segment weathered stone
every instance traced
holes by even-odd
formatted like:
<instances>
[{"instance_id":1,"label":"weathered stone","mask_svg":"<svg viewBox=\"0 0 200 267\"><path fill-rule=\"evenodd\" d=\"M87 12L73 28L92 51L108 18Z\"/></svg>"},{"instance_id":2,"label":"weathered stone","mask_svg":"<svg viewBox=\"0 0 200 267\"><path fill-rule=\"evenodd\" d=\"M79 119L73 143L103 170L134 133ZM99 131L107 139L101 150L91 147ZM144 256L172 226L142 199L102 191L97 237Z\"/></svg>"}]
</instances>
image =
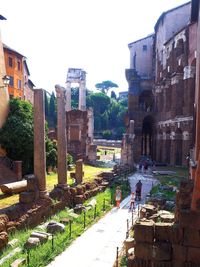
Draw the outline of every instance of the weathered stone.
<instances>
[{"instance_id":1,"label":"weathered stone","mask_svg":"<svg viewBox=\"0 0 200 267\"><path fill-rule=\"evenodd\" d=\"M84 206L81 204L77 204L74 209L74 212L78 214L81 214L84 209L85 211L85 206Z\"/></svg>"},{"instance_id":2,"label":"weathered stone","mask_svg":"<svg viewBox=\"0 0 200 267\"><path fill-rule=\"evenodd\" d=\"M5 232L0 232L0 250L6 246L8 242L8 234Z\"/></svg>"},{"instance_id":3,"label":"weathered stone","mask_svg":"<svg viewBox=\"0 0 200 267\"><path fill-rule=\"evenodd\" d=\"M84 176L83 171L83 161L84 160L80 159L76 161L76 172L75 177L76 175L76 180L77 184L81 184L83 180L83 174Z\"/></svg>"},{"instance_id":4,"label":"weathered stone","mask_svg":"<svg viewBox=\"0 0 200 267\"><path fill-rule=\"evenodd\" d=\"M183 242L183 235L184 231L183 228L180 227L179 224L173 224L171 228L171 232L170 241L174 244L178 244Z\"/></svg>"},{"instance_id":5,"label":"weathered stone","mask_svg":"<svg viewBox=\"0 0 200 267\"><path fill-rule=\"evenodd\" d=\"M174 221L174 214L161 214L160 216L161 222L168 223L173 223Z\"/></svg>"},{"instance_id":6,"label":"weathered stone","mask_svg":"<svg viewBox=\"0 0 200 267\"><path fill-rule=\"evenodd\" d=\"M24 246L26 249L30 249L35 247L39 245L40 243L40 242L39 238L35 237L29 237Z\"/></svg>"},{"instance_id":7,"label":"weathered stone","mask_svg":"<svg viewBox=\"0 0 200 267\"><path fill-rule=\"evenodd\" d=\"M62 218L61 220L60 218L60 223L64 224L68 224L73 221L71 218Z\"/></svg>"},{"instance_id":8,"label":"weathered stone","mask_svg":"<svg viewBox=\"0 0 200 267\"><path fill-rule=\"evenodd\" d=\"M49 236L47 233L37 232L32 232L30 237L33 238L31 237L36 238L38 238L40 241L42 243L47 241Z\"/></svg>"},{"instance_id":9,"label":"weathered stone","mask_svg":"<svg viewBox=\"0 0 200 267\"><path fill-rule=\"evenodd\" d=\"M155 222L155 239L158 241L170 241L171 234L172 228L172 224L168 223L157 222L156 224Z\"/></svg>"},{"instance_id":10,"label":"weathered stone","mask_svg":"<svg viewBox=\"0 0 200 267\"><path fill-rule=\"evenodd\" d=\"M192 228L187 227L187 228L184 229L184 240L183 244L186 246L191 246L200 248L200 237L199 230ZM192 224L191 225L192 227Z\"/></svg>"},{"instance_id":11,"label":"weathered stone","mask_svg":"<svg viewBox=\"0 0 200 267\"><path fill-rule=\"evenodd\" d=\"M50 222L47 226L47 232L53 234L60 232L64 232L65 230L65 225L57 222L51 221L53 222Z\"/></svg>"},{"instance_id":12,"label":"weathered stone","mask_svg":"<svg viewBox=\"0 0 200 267\"><path fill-rule=\"evenodd\" d=\"M200 248L190 247L188 247L188 254L187 261L197 265L198 266L200 266Z\"/></svg>"},{"instance_id":13,"label":"weathered stone","mask_svg":"<svg viewBox=\"0 0 200 267\"><path fill-rule=\"evenodd\" d=\"M4 221L2 221L4 220L0 221L0 232L5 231L6 227L6 225Z\"/></svg>"},{"instance_id":14,"label":"weathered stone","mask_svg":"<svg viewBox=\"0 0 200 267\"><path fill-rule=\"evenodd\" d=\"M124 243L125 247L126 255L129 249L134 247L135 246L135 242L134 238L128 238L126 239L125 239Z\"/></svg>"},{"instance_id":15,"label":"weathered stone","mask_svg":"<svg viewBox=\"0 0 200 267\"><path fill-rule=\"evenodd\" d=\"M25 264L26 263L26 259L22 258L18 258L20 259L16 259L11 265L11 267L19 267Z\"/></svg>"},{"instance_id":16,"label":"weathered stone","mask_svg":"<svg viewBox=\"0 0 200 267\"><path fill-rule=\"evenodd\" d=\"M21 181L5 184L0 185L0 188L3 193L8 194L19 193L25 191L27 188L27 182L28 181L25 180Z\"/></svg>"},{"instance_id":17,"label":"weathered stone","mask_svg":"<svg viewBox=\"0 0 200 267\"><path fill-rule=\"evenodd\" d=\"M35 198L35 192L22 192L21 194L20 192L19 198L19 202L22 203L26 204L29 203L34 202Z\"/></svg>"},{"instance_id":18,"label":"weathered stone","mask_svg":"<svg viewBox=\"0 0 200 267\"><path fill-rule=\"evenodd\" d=\"M97 199L92 199L87 205L87 206L91 206L93 209L95 207L97 203L96 200Z\"/></svg>"},{"instance_id":19,"label":"weathered stone","mask_svg":"<svg viewBox=\"0 0 200 267\"><path fill-rule=\"evenodd\" d=\"M76 195L74 198L74 203L77 204L83 204L83 203L85 199L84 200L84 195Z\"/></svg>"},{"instance_id":20,"label":"weathered stone","mask_svg":"<svg viewBox=\"0 0 200 267\"><path fill-rule=\"evenodd\" d=\"M8 223L9 219L7 215L5 214L1 214L0 217L0 221L2 221L6 223Z\"/></svg>"},{"instance_id":21,"label":"weathered stone","mask_svg":"<svg viewBox=\"0 0 200 267\"><path fill-rule=\"evenodd\" d=\"M135 250L134 252L136 257L141 259L150 260L152 259L152 254L153 248L152 244L144 243L139 243L141 242L137 243L136 242Z\"/></svg>"},{"instance_id":22,"label":"weathered stone","mask_svg":"<svg viewBox=\"0 0 200 267\"><path fill-rule=\"evenodd\" d=\"M195 211L191 210L181 210L179 216L180 225L182 228L186 228L191 225L191 221L192 223L192 227L198 229L200 229L200 212Z\"/></svg>"},{"instance_id":23,"label":"weathered stone","mask_svg":"<svg viewBox=\"0 0 200 267\"><path fill-rule=\"evenodd\" d=\"M16 254L21 252L22 250L22 249L18 247L16 248L9 253L9 254L4 257L0 259L0 265L4 264L3 263L11 258Z\"/></svg>"},{"instance_id":24,"label":"weathered stone","mask_svg":"<svg viewBox=\"0 0 200 267\"><path fill-rule=\"evenodd\" d=\"M171 245L170 243L166 243L162 242L163 243L157 242L153 244L152 253L153 260L154 259L158 261L167 261L171 260L172 254L172 250Z\"/></svg>"},{"instance_id":25,"label":"weathered stone","mask_svg":"<svg viewBox=\"0 0 200 267\"><path fill-rule=\"evenodd\" d=\"M134 255L134 251L135 251L134 247L132 247L128 249L127 252L128 256Z\"/></svg>"},{"instance_id":26,"label":"weathered stone","mask_svg":"<svg viewBox=\"0 0 200 267\"><path fill-rule=\"evenodd\" d=\"M38 188L38 181L36 177L34 176L36 175L31 174L33 175L29 175L25 176L25 177L27 181L27 191L36 191Z\"/></svg>"},{"instance_id":27,"label":"weathered stone","mask_svg":"<svg viewBox=\"0 0 200 267\"><path fill-rule=\"evenodd\" d=\"M80 185L79 185L76 187L77 191L77 195L83 195L84 193L83 187Z\"/></svg>"},{"instance_id":28,"label":"weathered stone","mask_svg":"<svg viewBox=\"0 0 200 267\"><path fill-rule=\"evenodd\" d=\"M15 247L19 242L19 240L17 239L12 239L12 240L8 242L8 246L13 247Z\"/></svg>"},{"instance_id":29,"label":"weathered stone","mask_svg":"<svg viewBox=\"0 0 200 267\"><path fill-rule=\"evenodd\" d=\"M134 225L134 237L136 242L144 242L153 243L154 237L154 223L152 222L144 222L140 221Z\"/></svg>"},{"instance_id":30,"label":"weathered stone","mask_svg":"<svg viewBox=\"0 0 200 267\"><path fill-rule=\"evenodd\" d=\"M186 263L187 255L187 247L184 246L179 244L172 244L173 254L173 261L176 262L181 262L183 264L185 261Z\"/></svg>"}]
</instances>

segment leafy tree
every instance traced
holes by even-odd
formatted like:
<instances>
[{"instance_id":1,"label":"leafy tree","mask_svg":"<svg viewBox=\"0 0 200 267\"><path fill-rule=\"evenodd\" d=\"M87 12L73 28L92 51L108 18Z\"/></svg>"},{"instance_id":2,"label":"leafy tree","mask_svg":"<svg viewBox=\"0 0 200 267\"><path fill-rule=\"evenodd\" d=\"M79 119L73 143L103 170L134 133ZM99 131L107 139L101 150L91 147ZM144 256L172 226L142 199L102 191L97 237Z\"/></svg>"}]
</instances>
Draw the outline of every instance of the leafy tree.
<instances>
[{"instance_id":1,"label":"leafy tree","mask_svg":"<svg viewBox=\"0 0 200 267\"><path fill-rule=\"evenodd\" d=\"M102 93L91 93L87 98L87 103L88 107L92 107L94 111L94 115L98 115L103 114L108 107L110 103L110 98L106 95Z\"/></svg>"},{"instance_id":2,"label":"leafy tree","mask_svg":"<svg viewBox=\"0 0 200 267\"><path fill-rule=\"evenodd\" d=\"M32 172L33 170L33 144L34 140L33 131L33 110L32 106L29 102L16 99L12 99L10 102L10 111L7 118L6 122L0 130L0 141L1 145L6 151L8 156L13 160L23 160L23 173Z\"/></svg>"},{"instance_id":3,"label":"leafy tree","mask_svg":"<svg viewBox=\"0 0 200 267\"><path fill-rule=\"evenodd\" d=\"M79 94L79 87L75 87L73 88L72 86L71 91L71 104L73 109L78 109Z\"/></svg>"},{"instance_id":4,"label":"leafy tree","mask_svg":"<svg viewBox=\"0 0 200 267\"><path fill-rule=\"evenodd\" d=\"M50 98L49 109L49 115L48 119L49 117L48 124L49 122L49 127L54 127L55 129L56 125L57 121L56 122L57 115L57 111L56 113L57 107L56 109L57 104L56 99L54 92L53 91Z\"/></svg>"},{"instance_id":5,"label":"leafy tree","mask_svg":"<svg viewBox=\"0 0 200 267\"><path fill-rule=\"evenodd\" d=\"M57 165L57 146L56 142L52 142L49 138L46 137L46 167L48 171L48 167L50 167L55 168Z\"/></svg>"},{"instance_id":6,"label":"leafy tree","mask_svg":"<svg viewBox=\"0 0 200 267\"><path fill-rule=\"evenodd\" d=\"M47 118L49 115L49 100L47 96L47 95L46 91L44 95L45 97L45 117Z\"/></svg>"},{"instance_id":7,"label":"leafy tree","mask_svg":"<svg viewBox=\"0 0 200 267\"><path fill-rule=\"evenodd\" d=\"M103 93L106 93L106 95L108 91L112 88L118 88L118 85L112 82L112 81L106 80L108 81L103 81L102 83L98 83L94 86Z\"/></svg>"}]
</instances>

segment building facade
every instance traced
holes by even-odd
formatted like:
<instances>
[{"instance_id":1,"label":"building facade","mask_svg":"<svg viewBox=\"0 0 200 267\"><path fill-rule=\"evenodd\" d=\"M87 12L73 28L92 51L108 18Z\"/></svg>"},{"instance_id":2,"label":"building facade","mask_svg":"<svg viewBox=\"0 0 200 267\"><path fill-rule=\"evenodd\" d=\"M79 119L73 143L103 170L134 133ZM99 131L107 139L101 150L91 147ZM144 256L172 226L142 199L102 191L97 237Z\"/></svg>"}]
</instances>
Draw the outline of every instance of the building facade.
<instances>
[{"instance_id":1,"label":"building facade","mask_svg":"<svg viewBox=\"0 0 200 267\"><path fill-rule=\"evenodd\" d=\"M129 131L129 122L133 119L135 124L134 131L135 135L132 148L133 150L133 161L137 162L140 156L143 155L150 157L158 162L164 162L171 165L188 165L187 156L194 143L194 122L193 124L194 112L195 82L196 54L196 25L190 21L191 3L187 3L163 13L159 18L155 26L155 34L148 36L145 38L129 44L130 54L130 69L126 70L126 76L129 86L129 91L128 112L126 120L127 134Z\"/></svg>"}]
</instances>

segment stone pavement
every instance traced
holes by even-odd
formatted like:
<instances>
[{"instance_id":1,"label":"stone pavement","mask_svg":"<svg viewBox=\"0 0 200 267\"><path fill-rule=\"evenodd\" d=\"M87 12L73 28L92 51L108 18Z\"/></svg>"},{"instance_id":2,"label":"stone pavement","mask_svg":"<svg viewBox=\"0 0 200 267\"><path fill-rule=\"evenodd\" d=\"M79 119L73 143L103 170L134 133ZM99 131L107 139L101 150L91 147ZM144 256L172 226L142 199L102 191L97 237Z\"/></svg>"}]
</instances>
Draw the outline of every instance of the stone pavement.
<instances>
[{"instance_id":1,"label":"stone pavement","mask_svg":"<svg viewBox=\"0 0 200 267\"><path fill-rule=\"evenodd\" d=\"M131 224L132 218L132 214L128 211L130 200L130 195L121 203L119 210L115 207L94 225L87 230L68 247L63 253L56 257L54 261L52 261L47 267L61 267L65 266L82 267L112 267L115 261L116 257L116 249L117 247L121 248L126 237L127 225L127 218ZM135 185L139 179L143 182L142 194L142 200L140 203L144 202L146 194L151 190L152 184L156 182L151 174L145 175L138 173L136 173L129 177L129 179L132 191L135 191ZM134 213L134 221L137 217L137 207Z\"/></svg>"}]
</instances>

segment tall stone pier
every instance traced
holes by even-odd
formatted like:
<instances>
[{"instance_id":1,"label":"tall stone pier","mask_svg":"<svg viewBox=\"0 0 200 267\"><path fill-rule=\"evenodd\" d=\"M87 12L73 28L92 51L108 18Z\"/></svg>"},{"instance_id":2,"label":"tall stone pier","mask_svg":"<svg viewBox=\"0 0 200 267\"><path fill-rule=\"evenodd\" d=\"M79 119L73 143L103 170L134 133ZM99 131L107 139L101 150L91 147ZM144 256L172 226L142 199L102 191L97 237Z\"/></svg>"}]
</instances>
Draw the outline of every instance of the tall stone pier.
<instances>
[{"instance_id":1,"label":"tall stone pier","mask_svg":"<svg viewBox=\"0 0 200 267\"><path fill-rule=\"evenodd\" d=\"M44 91L41 89L35 89L34 92L34 174L38 180L38 184L39 194L40 198L44 198L47 194L46 185L46 163L45 142L45 122L44 101Z\"/></svg>"},{"instance_id":2,"label":"tall stone pier","mask_svg":"<svg viewBox=\"0 0 200 267\"><path fill-rule=\"evenodd\" d=\"M65 88L62 87L56 84L55 88L57 97L57 139L58 159L57 165L58 169L58 187L62 188L66 187L67 181L67 166L66 155L67 151L66 136L66 121L65 102Z\"/></svg>"},{"instance_id":3,"label":"tall stone pier","mask_svg":"<svg viewBox=\"0 0 200 267\"><path fill-rule=\"evenodd\" d=\"M66 84L66 95L65 93L66 97L66 111L70 111L71 109L71 82L67 81Z\"/></svg>"},{"instance_id":4,"label":"tall stone pier","mask_svg":"<svg viewBox=\"0 0 200 267\"><path fill-rule=\"evenodd\" d=\"M80 84L79 91L79 110L85 111L86 109L86 85L85 78L82 78L84 79L80 81L79 86Z\"/></svg>"}]
</instances>

